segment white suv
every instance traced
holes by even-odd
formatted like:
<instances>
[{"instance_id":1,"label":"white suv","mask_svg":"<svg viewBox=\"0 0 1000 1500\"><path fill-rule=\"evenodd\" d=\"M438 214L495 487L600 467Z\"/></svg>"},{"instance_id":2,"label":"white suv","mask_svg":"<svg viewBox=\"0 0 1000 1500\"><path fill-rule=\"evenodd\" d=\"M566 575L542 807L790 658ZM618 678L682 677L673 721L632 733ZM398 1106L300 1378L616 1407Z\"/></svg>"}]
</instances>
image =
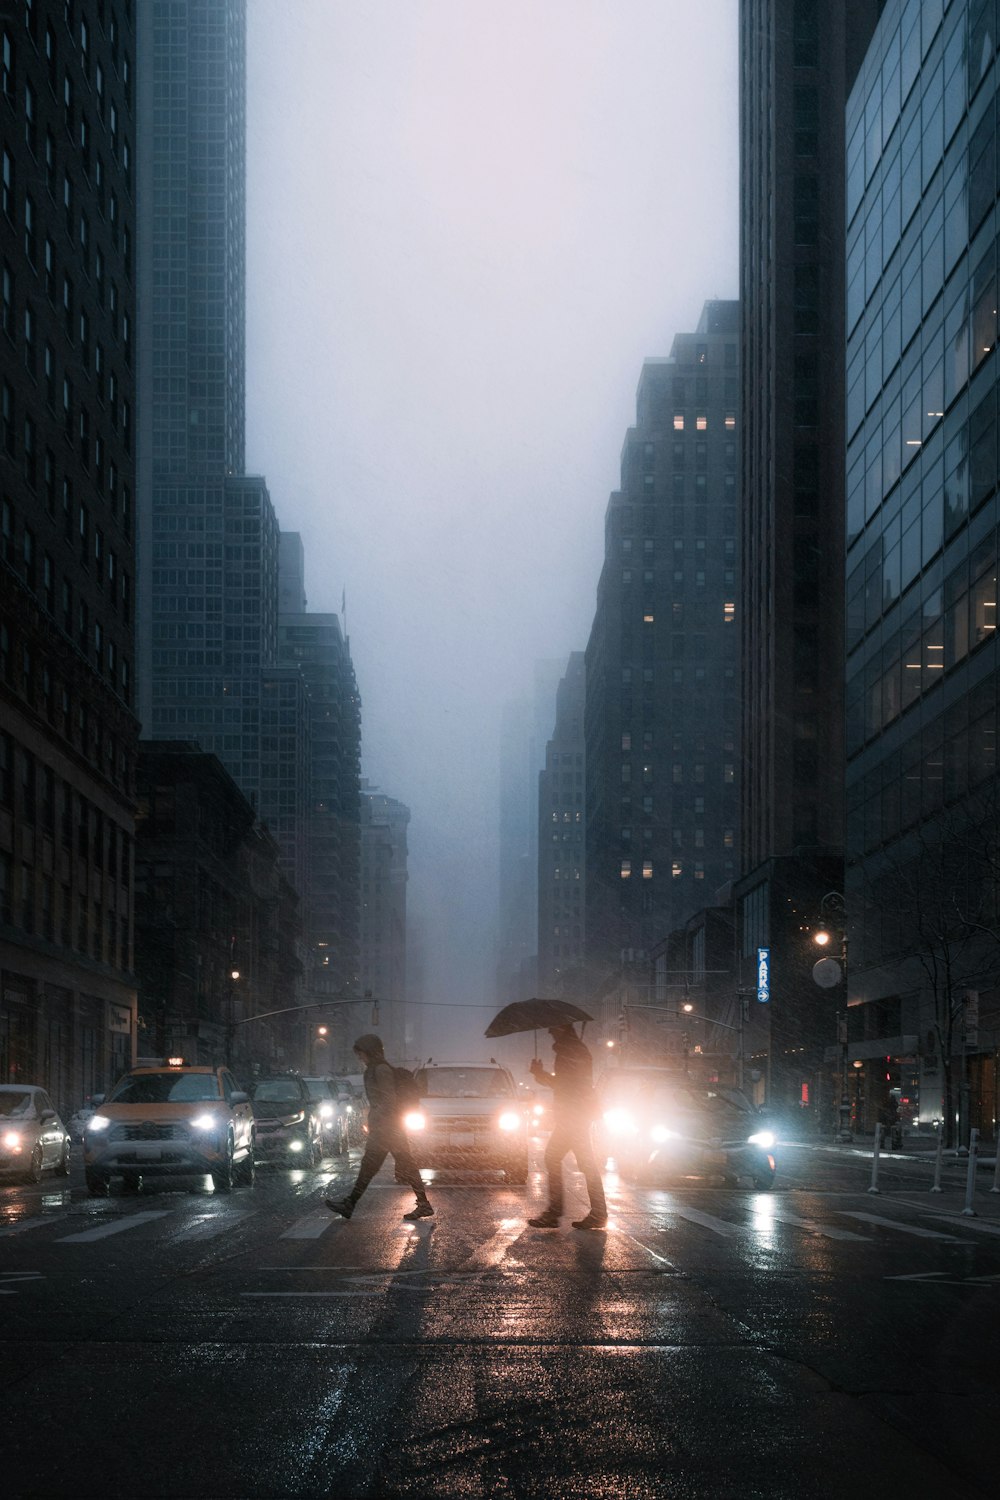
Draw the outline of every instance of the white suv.
<instances>
[{"instance_id":1,"label":"white suv","mask_svg":"<svg viewBox=\"0 0 1000 1500\"><path fill-rule=\"evenodd\" d=\"M420 1107L407 1113L404 1122L417 1166L472 1170L503 1169L509 1182L523 1184L528 1180L528 1114L510 1072L496 1063L429 1062L414 1073L420 1096Z\"/></svg>"}]
</instances>

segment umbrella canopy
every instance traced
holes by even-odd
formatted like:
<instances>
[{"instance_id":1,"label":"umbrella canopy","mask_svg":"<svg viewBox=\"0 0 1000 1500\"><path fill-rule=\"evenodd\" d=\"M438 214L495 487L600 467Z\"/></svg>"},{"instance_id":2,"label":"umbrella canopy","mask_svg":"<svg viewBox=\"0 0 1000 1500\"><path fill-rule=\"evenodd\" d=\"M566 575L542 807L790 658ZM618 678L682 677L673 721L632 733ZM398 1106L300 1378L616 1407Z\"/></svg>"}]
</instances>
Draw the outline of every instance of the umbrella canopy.
<instances>
[{"instance_id":1,"label":"umbrella canopy","mask_svg":"<svg viewBox=\"0 0 1000 1500\"><path fill-rule=\"evenodd\" d=\"M561 999L532 998L528 1000L509 1004L494 1017L485 1032L486 1038L495 1038L522 1032L544 1029L573 1022L590 1022L594 1018L576 1005Z\"/></svg>"}]
</instances>

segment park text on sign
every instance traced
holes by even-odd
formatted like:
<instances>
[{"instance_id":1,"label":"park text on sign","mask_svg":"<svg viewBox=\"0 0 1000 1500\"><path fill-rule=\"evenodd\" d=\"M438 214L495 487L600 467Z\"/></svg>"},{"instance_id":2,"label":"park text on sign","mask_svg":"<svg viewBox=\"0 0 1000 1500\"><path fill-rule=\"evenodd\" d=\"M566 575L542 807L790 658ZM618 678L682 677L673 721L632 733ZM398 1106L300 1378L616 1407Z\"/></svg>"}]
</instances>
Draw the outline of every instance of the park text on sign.
<instances>
[{"instance_id":1,"label":"park text on sign","mask_svg":"<svg viewBox=\"0 0 1000 1500\"><path fill-rule=\"evenodd\" d=\"M762 947L757 949L757 1001L765 1004L770 998L770 952L769 948Z\"/></svg>"}]
</instances>

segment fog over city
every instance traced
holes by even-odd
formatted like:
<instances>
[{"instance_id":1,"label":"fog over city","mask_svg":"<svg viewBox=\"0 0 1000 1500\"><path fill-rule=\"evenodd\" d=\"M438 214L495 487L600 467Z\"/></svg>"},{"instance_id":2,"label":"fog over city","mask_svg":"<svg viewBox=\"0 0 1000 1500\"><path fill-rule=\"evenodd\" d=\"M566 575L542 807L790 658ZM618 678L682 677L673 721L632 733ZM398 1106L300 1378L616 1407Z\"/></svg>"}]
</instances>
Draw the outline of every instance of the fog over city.
<instances>
[{"instance_id":1,"label":"fog over city","mask_svg":"<svg viewBox=\"0 0 1000 1500\"><path fill-rule=\"evenodd\" d=\"M303 534L309 609L345 612L363 705L363 775L410 806L410 922L426 954L427 992L452 1003L491 1004L496 933L498 739L502 703L531 693L534 662L586 647L603 553L603 521L644 357L667 355L674 333L693 329L706 298L737 296L737 0L505 0L377 0L294 0L295 27L286 0L250 0L248 56L248 471L265 473L282 527ZM453 1027L457 1011L428 1012Z\"/></svg>"}]
</instances>

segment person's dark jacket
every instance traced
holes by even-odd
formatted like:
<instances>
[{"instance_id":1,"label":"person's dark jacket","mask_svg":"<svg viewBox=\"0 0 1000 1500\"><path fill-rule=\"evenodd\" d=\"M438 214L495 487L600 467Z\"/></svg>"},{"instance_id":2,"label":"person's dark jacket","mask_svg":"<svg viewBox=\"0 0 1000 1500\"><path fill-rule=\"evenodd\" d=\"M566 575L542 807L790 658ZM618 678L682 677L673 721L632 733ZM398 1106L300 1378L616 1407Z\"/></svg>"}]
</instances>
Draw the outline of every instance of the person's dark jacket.
<instances>
[{"instance_id":1,"label":"person's dark jacket","mask_svg":"<svg viewBox=\"0 0 1000 1500\"><path fill-rule=\"evenodd\" d=\"M582 1116L592 1120L596 1113L596 1100L593 1085L593 1067L591 1053L582 1040L573 1033L560 1033L553 1041L554 1063L552 1073L547 1073L540 1069L534 1073L535 1078L553 1089L556 1114Z\"/></svg>"}]
</instances>

